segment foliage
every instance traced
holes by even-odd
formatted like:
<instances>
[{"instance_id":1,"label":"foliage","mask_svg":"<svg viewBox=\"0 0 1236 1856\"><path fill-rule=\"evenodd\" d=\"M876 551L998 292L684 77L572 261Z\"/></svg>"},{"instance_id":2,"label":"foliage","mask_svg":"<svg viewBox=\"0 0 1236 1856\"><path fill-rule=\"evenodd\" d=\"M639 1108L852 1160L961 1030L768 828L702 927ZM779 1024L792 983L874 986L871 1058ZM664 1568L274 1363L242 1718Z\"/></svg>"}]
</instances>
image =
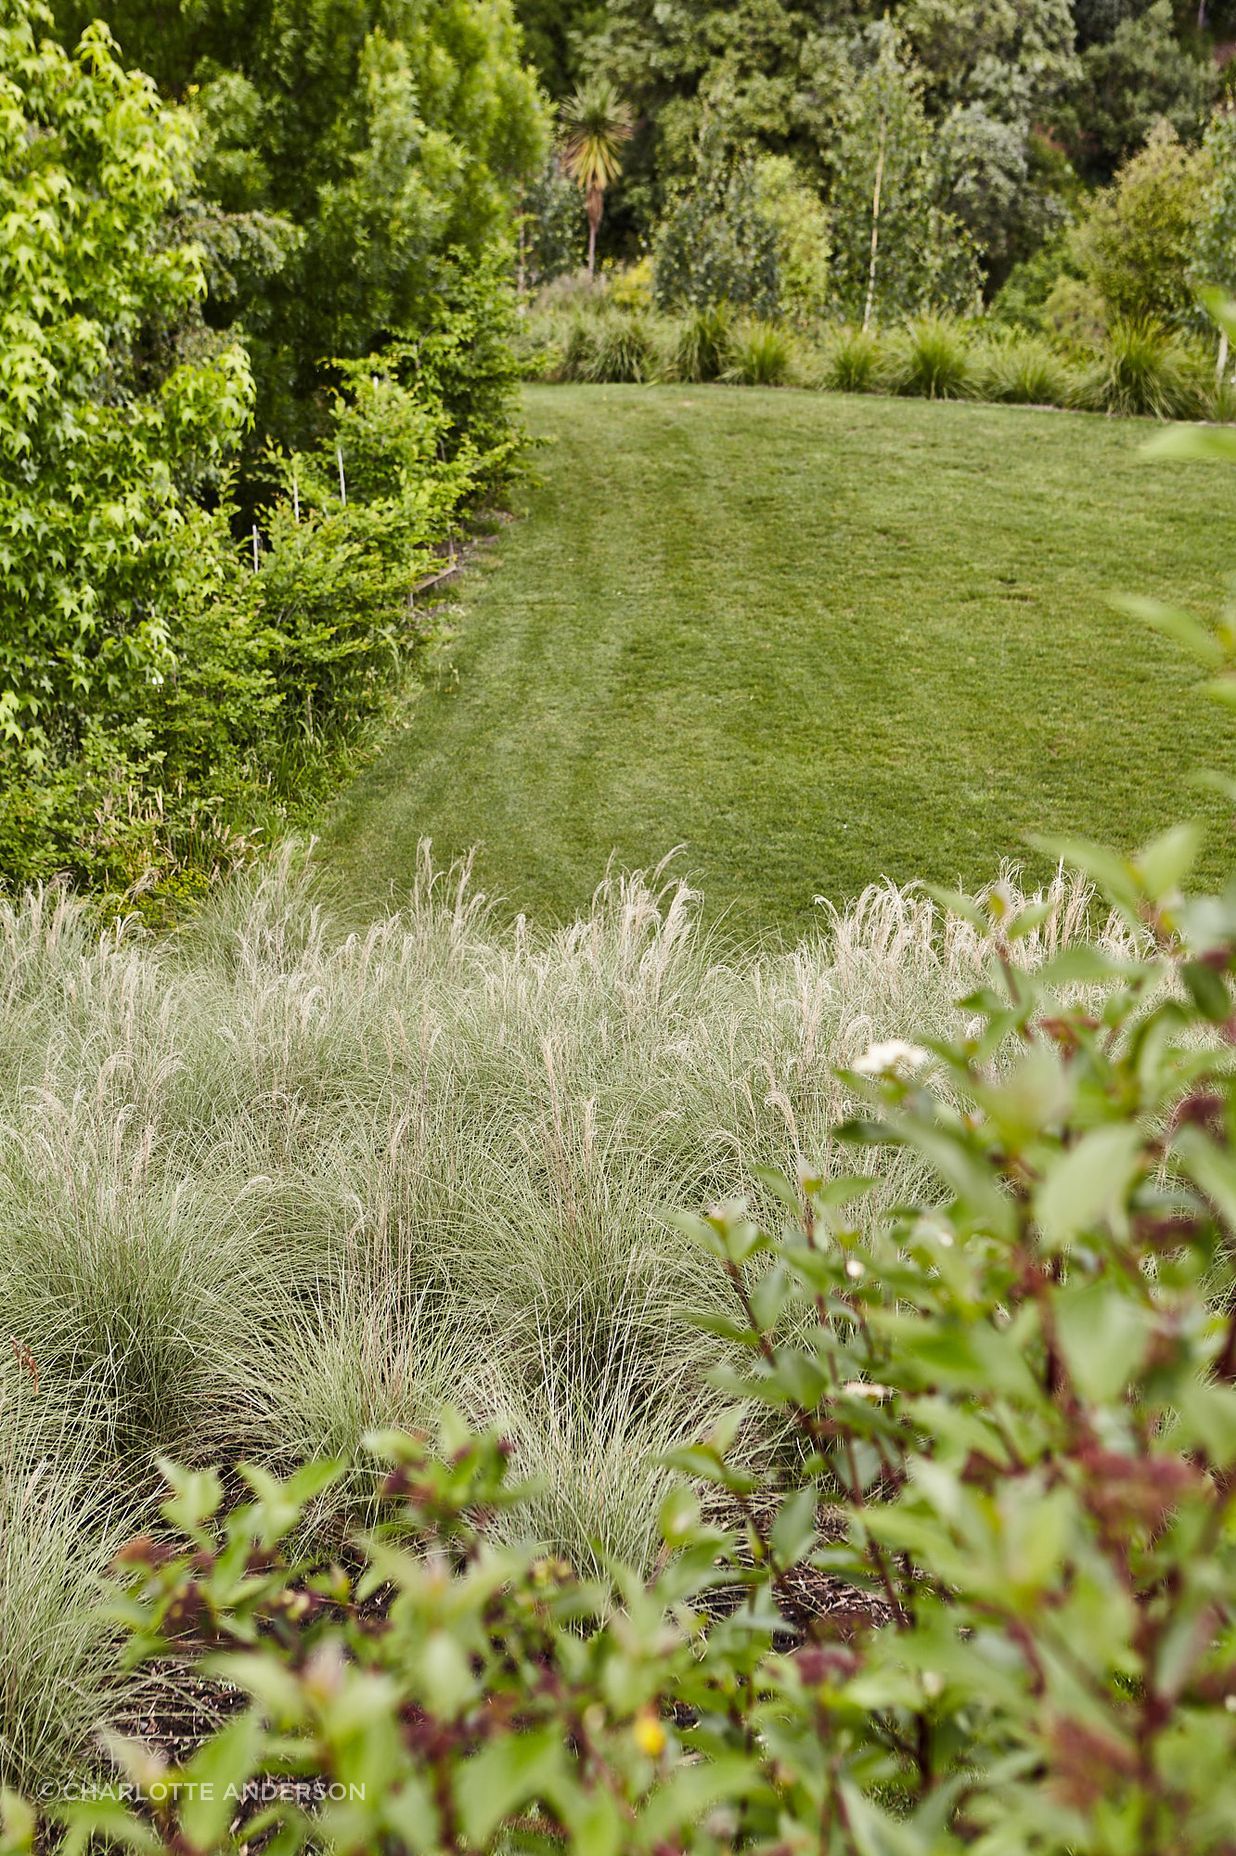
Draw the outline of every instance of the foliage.
<instances>
[{"instance_id":1,"label":"foliage","mask_svg":"<svg viewBox=\"0 0 1236 1856\"><path fill-rule=\"evenodd\" d=\"M1084 356L1102 345L1108 331L1107 308L1101 295L1092 283L1064 271L1056 279L1043 305L1043 321L1049 335L1064 353L1075 358Z\"/></svg>"},{"instance_id":2,"label":"foliage","mask_svg":"<svg viewBox=\"0 0 1236 1856\"><path fill-rule=\"evenodd\" d=\"M579 192L555 155L545 165L541 173L528 183L521 194L518 227L519 279L524 288L532 289L571 273L578 267L580 247L586 235L586 218Z\"/></svg>"},{"instance_id":3,"label":"foliage","mask_svg":"<svg viewBox=\"0 0 1236 1856\"><path fill-rule=\"evenodd\" d=\"M1170 0L1153 0L1149 6L1121 7L1109 35L1097 37L1082 51L1083 80L1061 122L1078 167L1089 179L1106 182L1142 145L1158 120L1166 118L1185 141L1198 138L1215 88L1214 68L1177 39Z\"/></svg>"},{"instance_id":4,"label":"foliage","mask_svg":"<svg viewBox=\"0 0 1236 1856\"><path fill-rule=\"evenodd\" d=\"M835 329L826 340L824 351L823 385L840 392L868 392L881 390L885 383L885 357L880 341L872 331L851 326Z\"/></svg>"},{"instance_id":5,"label":"foliage","mask_svg":"<svg viewBox=\"0 0 1236 1856\"><path fill-rule=\"evenodd\" d=\"M515 12L523 33L525 48L549 96L557 100L569 93L580 74L578 67L578 41L603 23L603 10L592 0L517 0Z\"/></svg>"},{"instance_id":6,"label":"foliage","mask_svg":"<svg viewBox=\"0 0 1236 1856\"><path fill-rule=\"evenodd\" d=\"M1032 255L1015 266L1001 286L990 306L990 314L995 321L1006 326L1045 335L1049 328L1047 305L1055 287L1061 278L1080 279L1080 269L1066 233L1060 233L1043 243Z\"/></svg>"},{"instance_id":7,"label":"foliage","mask_svg":"<svg viewBox=\"0 0 1236 1856\"><path fill-rule=\"evenodd\" d=\"M7 462L0 504L0 875L9 883L65 873L113 892L191 893L314 795L422 631L408 619L408 597L471 501L494 493L513 467L513 301L497 256L457 253L443 269L441 289L421 300L428 328L334 378L351 384L331 397L317 384L312 426L321 436L296 465L262 463L263 486L300 469L299 500L256 503L258 473L247 481L244 550L231 468L254 401L249 354L232 333L211 330L200 307L208 270L226 255L230 291L241 274L267 290L279 266L247 252L262 216L219 214L199 193L200 138L187 111L162 106L149 79L126 73L103 26L91 28L72 57L46 33L51 19L37 4L13 1L0 28L0 133L6 145L0 201L9 235L0 264L0 307L10 337L0 367L0 439ZM340 451L356 468L346 509L339 492Z\"/></svg>"},{"instance_id":8,"label":"foliage","mask_svg":"<svg viewBox=\"0 0 1236 1856\"><path fill-rule=\"evenodd\" d=\"M756 202L760 215L774 227L777 235L778 293L781 312L799 325L815 323L827 313L831 294L831 232L829 215L816 191L805 185L788 156L762 156L754 166Z\"/></svg>"},{"instance_id":9,"label":"foliage","mask_svg":"<svg viewBox=\"0 0 1236 1856\"><path fill-rule=\"evenodd\" d=\"M706 309L722 302L766 317L775 313L780 300L781 278L778 226L763 208L755 171L750 161L727 159L718 137L711 132L700 145L695 181L670 206L661 225L655 251L655 288L658 307Z\"/></svg>"},{"instance_id":10,"label":"foliage","mask_svg":"<svg viewBox=\"0 0 1236 1856\"><path fill-rule=\"evenodd\" d=\"M614 876L570 927L512 929L459 870L433 870L426 852L397 912L353 935L287 851L217 888L175 938L146 935L131 921L102 936L83 905L55 888L0 907L0 985L7 1003L0 1083L5 1145L0 1180L0 1286L7 1326L0 1371L0 1783L57 1783L84 1773L96 1722L174 1717L205 1697L165 1668L140 1685L117 1670L95 1582L125 1534L154 1520L155 1452L254 1462L280 1476L311 1455L339 1456L347 1473L315 1506L311 1535L328 1550L367 1516L370 1481L361 1438L371 1426L423 1427L446 1399L512 1440L516 1473L540 1482L510 1534L587 1567L616 1554L650 1571L660 1550L656 1513L669 1479L660 1456L708 1428L722 1404L706 1380L722 1346L681 1319L683 1305L725 1307L725 1289L664 1208L737 1191L754 1166L793 1166L797 1141L815 1148L846 1103L832 1068L910 1024L960 1030L952 998L979 982L983 958L967 925L946 926L925 896L879 888L785 954L748 948L723 965L685 884ZM1084 897L1051 885L1052 927L1030 945L1034 955L1085 930ZM909 1187L911 1173L893 1161L886 1176L890 1204Z\"/></svg>"},{"instance_id":11,"label":"foliage","mask_svg":"<svg viewBox=\"0 0 1236 1856\"><path fill-rule=\"evenodd\" d=\"M977 295L977 275L970 247L960 224L939 206L940 182L933 132L923 105L921 76L908 60L894 27L886 19L868 35L869 61L854 86L837 149L837 175L831 198L834 240L834 289L837 308L844 317L867 325L931 310L966 308Z\"/></svg>"},{"instance_id":12,"label":"foliage","mask_svg":"<svg viewBox=\"0 0 1236 1856\"><path fill-rule=\"evenodd\" d=\"M74 60L40 32L49 22L38 6L11 10L0 37L3 160L0 201L6 232L0 275L6 341L0 367L0 443L5 461L0 506L0 724L7 762L39 772L80 746L84 717L114 715L138 687L155 682L169 667L176 609L193 592L204 524L195 520L190 491L223 467L248 417L251 389L244 350L231 346L195 365L162 358L156 339L189 315L203 287L198 253L190 245L165 245L161 235L165 212L186 182L193 144L182 113L163 109L147 81L123 72L102 25L91 31Z\"/></svg>"},{"instance_id":13,"label":"foliage","mask_svg":"<svg viewBox=\"0 0 1236 1856\"><path fill-rule=\"evenodd\" d=\"M974 379L970 349L964 333L944 318L926 317L911 323L891 346L887 379L893 391L934 399L967 397L972 390Z\"/></svg>"},{"instance_id":14,"label":"foliage","mask_svg":"<svg viewBox=\"0 0 1236 1856\"><path fill-rule=\"evenodd\" d=\"M1074 255L1086 281L1099 293L1109 317L1127 320L1151 319L1178 326L1195 318L1195 284L1192 272L1208 180L1209 158L1205 153L1186 149L1170 125L1160 121L1141 150L1121 168L1112 187L1101 195L1073 234Z\"/></svg>"},{"instance_id":15,"label":"foliage","mask_svg":"<svg viewBox=\"0 0 1236 1856\"><path fill-rule=\"evenodd\" d=\"M1051 343L1035 335L1015 334L979 349L974 358L977 396L1002 403L1065 407L1075 403L1079 390L1078 382L1068 364Z\"/></svg>"},{"instance_id":16,"label":"foliage","mask_svg":"<svg viewBox=\"0 0 1236 1856\"><path fill-rule=\"evenodd\" d=\"M567 343L563 377L596 383L609 382L621 383L640 382L653 378L657 370L658 351L653 333L641 314L606 314L592 318L577 318Z\"/></svg>"},{"instance_id":17,"label":"foliage","mask_svg":"<svg viewBox=\"0 0 1236 1856\"><path fill-rule=\"evenodd\" d=\"M728 304L718 303L685 312L676 323L669 364L673 379L691 383L718 380L726 370L730 353L734 319Z\"/></svg>"},{"instance_id":18,"label":"foliage","mask_svg":"<svg viewBox=\"0 0 1236 1856\"><path fill-rule=\"evenodd\" d=\"M1190 274L1196 286L1218 289L1229 295L1236 290L1236 115L1229 109L1214 115L1208 127L1200 165L1203 183Z\"/></svg>"},{"instance_id":19,"label":"foliage","mask_svg":"<svg viewBox=\"0 0 1236 1856\"><path fill-rule=\"evenodd\" d=\"M794 345L787 331L776 324L752 318L740 321L733 330L728 347L728 363L721 376L726 382L751 386L775 386L785 384L793 372L795 357Z\"/></svg>"},{"instance_id":20,"label":"foliage","mask_svg":"<svg viewBox=\"0 0 1236 1856\"><path fill-rule=\"evenodd\" d=\"M938 160L943 180L942 203L967 231L990 279L1000 282L1014 261L1028 253L1061 222L1069 174L1049 158L1042 125L1053 123L1081 74L1073 51L1074 27L1068 0L912 0L899 11L899 21L922 71L928 110L938 124Z\"/></svg>"},{"instance_id":21,"label":"foliage","mask_svg":"<svg viewBox=\"0 0 1236 1856\"><path fill-rule=\"evenodd\" d=\"M1017 952L1045 923L1043 906L951 900L985 946L988 968L961 1036L873 1042L843 1076L864 1109L837 1130L838 1164L762 1175L782 1210L776 1227L733 1203L679 1222L730 1298L693 1316L726 1350L715 1379L730 1405L707 1432L667 1456L679 1478L659 1507L663 1551L652 1574L612 1560L599 1575L509 1541L520 1493L508 1480L509 1444L446 1417L436 1439L371 1433L368 1448L388 1465L372 1526L341 1555L298 1555L295 1534L342 1473L338 1463L307 1464L282 1483L257 1467L241 1471L252 1499L226 1503L218 1475L169 1465L161 1525L121 1554L134 1656L196 1665L240 1692L233 1718L179 1769L137 1738L110 1737L111 1757L143 1801L61 1806L80 1838L90 1826L159 1848L223 1851L278 1828L282 1849L570 1849L575 1851L892 1850L935 1856L981 1847L1067 1856L1125 1856L1131 1848L1225 1856L1236 1802L1236 1721L1228 1704L1236 1626L1236 1185L1231 1037L1236 936L1234 899L1185 890L1199 833L1181 824L1128 858L1082 841L1066 843L1124 923L1124 944L1073 948L1038 966ZM922 1183L889 1211L866 1212L882 1152L917 1161ZM1177 614L1152 613L1178 635L1186 629L1230 702L1231 647ZM758 1413L785 1445L754 1474L739 1442ZM8 1851L32 1849L36 1824L9 1804Z\"/></svg>"},{"instance_id":22,"label":"foliage","mask_svg":"<svg viewBox=\"0 0 1236 1856\"><path fill-rule=\"evenodd\" d=\"M220 312L242 319L258 385L258 433L302 444L321 430L323 357L364 357L393 334L408 338L426 333L460 263L478 262L507 236L513 188L540 168L546 127L533 82L520 63L518 35L506 0L350 0L322 11L284 0L238 12L223 0L180 0L156 13L138 0L116 0L108 15L124 53L174 95L193 93L193 109L208 127L200 186L226 213L263 213L291 223L297 239L282 268ZM94 5L58 0L57 17L65 34L76 33Z\"/></svg>"},{"instance_id":23,"label":"foliage","mask_svg":"<svg viewBox=\"0 0 1236 1856\"><path fill-rule=\"evenodd\" d=\"M1152 321L1125 322L1118 319L1108 330L1094 360L1084 373L1079 388L1079 403L1118 416L1148 414L1158 418L1195 418L1205 403L1206 379L1196 354L1160 325Z\"/></svg>"}]
</instances>

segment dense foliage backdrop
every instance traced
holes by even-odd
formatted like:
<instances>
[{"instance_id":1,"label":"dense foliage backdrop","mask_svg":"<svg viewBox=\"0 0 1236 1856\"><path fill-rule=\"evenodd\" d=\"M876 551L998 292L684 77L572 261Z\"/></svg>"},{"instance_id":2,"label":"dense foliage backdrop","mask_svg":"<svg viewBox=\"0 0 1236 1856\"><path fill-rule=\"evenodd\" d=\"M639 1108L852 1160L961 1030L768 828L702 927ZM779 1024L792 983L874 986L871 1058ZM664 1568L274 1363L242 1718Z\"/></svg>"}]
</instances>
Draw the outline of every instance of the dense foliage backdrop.
<instances>
[{"instance_id":1,"label":"dense foliage backdrop","mask_svg":"<svg viewBox=\"0 0 1236 1856\"><path fill-rule=\"evenodd\" d=\"M420 634L410 597L471 504L493 492L512 461L509 260L513 188L543 158L546 117L505 0L353 5L323 13L292 7L117 7L109 27L68 6L56 21L41 0L5 0L0 9L0 309L6 338L0 369L0 535L0 873L14 881L65 871L131 894L192 888L274 825L329 767Z\"/></svg>"}]
</instances>

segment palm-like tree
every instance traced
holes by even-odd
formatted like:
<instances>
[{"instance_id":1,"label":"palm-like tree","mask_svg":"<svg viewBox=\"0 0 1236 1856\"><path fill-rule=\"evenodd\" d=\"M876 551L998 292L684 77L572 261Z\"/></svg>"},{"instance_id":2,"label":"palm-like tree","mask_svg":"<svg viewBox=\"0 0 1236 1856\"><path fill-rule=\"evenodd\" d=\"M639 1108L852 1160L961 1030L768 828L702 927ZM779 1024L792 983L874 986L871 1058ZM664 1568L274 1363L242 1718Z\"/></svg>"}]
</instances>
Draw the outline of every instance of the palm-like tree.
<instances>
[{"instance_id":1,"label":"palm-like tree","mask_svg":"<svg viewBox=\"0 0 1236 1856\"><path fill-rule=\"evenodd\" d=\"M568 173L584 192L589 226L588 267L590 278L595 276L597 234L603 217L605 191L621 171L621 147L633 132L631 111L609 79L593 78L578 89L562 106L565 163Z\"/></svg>"}]
</instances>

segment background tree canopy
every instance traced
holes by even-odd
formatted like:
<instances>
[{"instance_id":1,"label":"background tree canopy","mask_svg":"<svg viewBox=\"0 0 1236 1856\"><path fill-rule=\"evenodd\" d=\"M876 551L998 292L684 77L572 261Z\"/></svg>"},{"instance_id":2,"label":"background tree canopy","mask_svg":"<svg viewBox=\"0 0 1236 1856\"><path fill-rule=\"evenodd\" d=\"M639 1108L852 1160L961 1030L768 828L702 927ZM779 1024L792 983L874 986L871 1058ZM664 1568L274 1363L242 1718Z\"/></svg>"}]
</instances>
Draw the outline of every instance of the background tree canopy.
<instances>
[{"instance_id":1,"label":"background tree canopy","mask_svg":"<svg viewBox=\"0 0 1236 1856\"><path fill-rule=\"evenodd\" d=\"M870 58L868 28L885 19L897 32L901 57L918 90L931 147L933 204L966 230L982 263L989 293L1065 223L1080 186L1105 185L1163 117L1186 143L1199 140L1218 81L1211 48L1236 29L1236 7L1223 0L1202 7L1165 0L866 0L736 0L616 0L604 7L580 0L520 0L529 48L550 95L562 96L585 74L604 73L633 104L638 131L609 211L611 249L651 244L670 200L690 187L705 126L729 144L731 154L787 156L805 183L826 196L856 191L845 165L852 148L853 98Z\"/></svg>"},{"instance_id":2,"label":"background tree canopy","mask_svg":"<svg viewBox=\"0 0 1236 1856\"><path fill-rule=\"evenodd\" d=\"M508 228L513 185L543 156L547 123L507 0L348 0L325 9L283 0L240 6L225 0L183 0L157 11L135 0L121 0L108 19L125 60L149 72L164 93L187 101L203 132L197 190L208 207L194 228L212 252L215 289L208 313L217 322L243 321L258 383L258 430L287 438L305 438L320 420L322 359L361 356L391 337L431 329L459 266L474 263ZM56 8L59 28L72 41L98 10L91 0L69 0ZM238 247L247 262L228 266Z\"/></svg>"}]
</instances>

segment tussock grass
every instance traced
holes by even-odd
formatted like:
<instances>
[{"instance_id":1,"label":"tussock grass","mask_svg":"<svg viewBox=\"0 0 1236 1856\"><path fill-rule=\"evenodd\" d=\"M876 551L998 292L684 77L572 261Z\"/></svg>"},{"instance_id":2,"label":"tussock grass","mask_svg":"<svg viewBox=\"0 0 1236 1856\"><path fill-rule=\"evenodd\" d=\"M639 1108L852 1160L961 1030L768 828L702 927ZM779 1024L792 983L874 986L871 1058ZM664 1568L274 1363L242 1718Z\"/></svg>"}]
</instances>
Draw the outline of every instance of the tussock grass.
<instances>
[{"instance_id":1,"label":"tussock grass","mask_svg":"<svg viewBox=\"0 0 1236 1856\"><path fill-rule=\"evenodd\" d=\"M1119 321L1112 326L1092 363L1085 369L1078 390L1078 402L1087 408L1118 416L1149 415L1162 419L1199 417L1205 412L1210 383L1194 352L1185 343L1151 319L1131 322Z\"/></svg>"},{"instance_id":2,"label":"tussock grass","mask_svg":"<svg viewBox=\"0 0 1236 1856\"><path fill-rule=\"evenodd\" d=\"M978 396L998 403L1068 407L1076 403L1080 389L1076 372L1045 339L1019 332L1005 339L989 342L976 353L975 362Z\"/></svg>"},{"instance_id":3,"label":"tussock grass","mask_svg":"<svg viewBox=\"0 0 1236 1856\"><path fill-rule=\"evenodd\" d=\"M681 1319L682 1306L726 1306L724 1283L673 1224L670 1212L743 1192L756 1164L830 1166L829 1127L847 1107L835 1070L884 1036L948 1031L986 959L971 928L942 921L922 893L875 887L788 953L736 955L700 929L694 894L668 872L605 879L585 917L553 933L499 925L462 866L435 872L426 846L404 908L360 934L335 929L316 899L313 875L292 855L224 892L177 940L158 942L128 927L94 939L77 905L49 891L0 909L0 1304L19 1347L0 1364L0 1777L25 1780L87 1754L91 1728L116 1705L93 1583L125 1529L148 1517L157 1451L288 1468L312 1453L354 1459L370 1426L427 1424L447 1399L474 1421L502 1424L541 1492L521 1526L585 1566L612 1552L650 1557L666 1448L702 1432L717 1408L708 1377L724 1345ZM1050 921L1021 948L1026 960L1087 931L1085 892L1056 884ZM328 1535L356 1517L360 1472L316 1522ZM888 1159L878 1202L912 1186L906 1160Z\"/></svg>"},{"instance_id":4,"label":"tussock grass","mask_svg":"<svg viewBox=\"0 0 1236 1856\"><path fill-rule=\"evenodd\" d=\"M737 324L730 341L728 364L721 377L729 383L752 386L774 386L786 384L794 371L795 345L789 332L778 324L751 317Z\"/></svg>"},{"instance_id":5,"label":"tussock grass","mask_svg":"<svg viewBox=\"0 0 1236 1856\"><path fill-rule=\"evenodd\" d=\"M944 318L927 316L915 320L889 338L886 382L894 393L934 399L967 398L974 392L977 383L970 345L964 328Z\"/></svg>"},{"instance_id":6,"label":"tussock grass","mask_svg":"<svg viewBox=\"0 0 1236 1856\"><path fill-rule=\"evenodd\" d=\"M685 383L700 383L720 379L729 364L731 344L734 331L734 314L726 304L688 310L672 323L667 337L664 371L668 379Z\"/></svg>"},{"instance_id":7,"label":"tussock grass","mask_svg":"<svg viewBox=\"0 0 1236 1856\"><path fill-rule=\"evenodd\" d=\"M857 393L882 391L886 383L886 358L878 336L874 333L860 328L842 326L833 332L824 343L820 385L829 390Z\"/></svg>"}]
</instances>

